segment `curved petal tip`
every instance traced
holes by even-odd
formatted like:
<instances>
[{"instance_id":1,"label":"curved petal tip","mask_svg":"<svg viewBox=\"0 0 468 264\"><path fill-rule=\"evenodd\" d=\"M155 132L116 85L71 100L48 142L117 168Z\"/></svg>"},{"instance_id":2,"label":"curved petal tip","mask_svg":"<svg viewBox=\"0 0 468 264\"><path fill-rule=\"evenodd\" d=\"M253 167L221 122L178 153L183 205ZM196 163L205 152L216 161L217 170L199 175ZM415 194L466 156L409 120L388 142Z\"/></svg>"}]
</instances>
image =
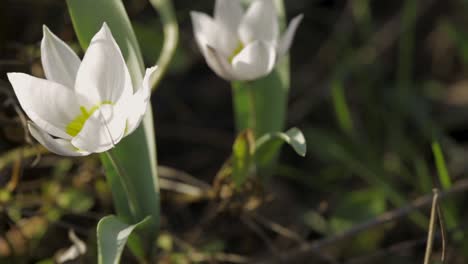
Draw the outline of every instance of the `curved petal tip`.
<instances>
[{"instance_id":1,"label":"curved petal tip","mask_svg":"<svg viewBox=\"0 0 468 264\"><path fill-rule=\"evenodd\" d=\"M41 144L47 149L52 152L59 155L66 156L85 156L90 154L89 152L81 151L75 148L71 145L70 141L64 139L58 138L54 138L44 131L42 129L32 122L28 122L28 128L32 136Z\"/></svg>"}]
</instances>

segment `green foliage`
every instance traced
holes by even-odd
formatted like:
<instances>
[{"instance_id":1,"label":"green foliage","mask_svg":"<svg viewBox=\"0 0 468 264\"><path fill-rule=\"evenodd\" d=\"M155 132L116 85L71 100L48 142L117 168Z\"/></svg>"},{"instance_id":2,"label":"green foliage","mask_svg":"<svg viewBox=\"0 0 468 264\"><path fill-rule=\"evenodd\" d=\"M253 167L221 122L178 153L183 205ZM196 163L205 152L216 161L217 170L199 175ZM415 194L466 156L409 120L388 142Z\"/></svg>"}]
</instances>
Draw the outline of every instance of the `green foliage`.
<instances>
[{"instance_id":1,"label":"green foliage","mask_svg":"<svg viewBox=\"0 0 468 264\"><path fill-rule=\"evenodd\" d=\"M443 189L448 189L452 186L452 182L449 175L444 156L443 155L440 145L440 144L436 141L432 143L432 149L439 177L439 179Z\"/></svg>"},{"instance_id":2,"label":"green foliage","mask_svg":"<svg viewBox=\"0 0 468 264\"><path fill-rule=\"evenodd\" d=\"M449 189L452 185L452 181L449 174L444 156L439 142L435 141L432 144L432 150L438 174L440 184L443 190ZM458 220L456 204L453 202L445 202L442 210L444 214L448 228L454 228L459 225L457 224Z\"/></svg>"},{"instance_id":3,"label":"green foliage","mask_svg":"<svg viewBox=\"0 0 468 264\"><path fill-rule=\"evenodd\" d=\"M346 133L351 134L353 129L353 124L350 112L347 103L345 95L345 90L344 92L342 81L337 79L333 81L331 89L332 91L333 104L336 116L341 129Z\"/></svg>"},{"instance_id":4,"label":"green foliage","mask_svg":"<svg viewBox=\"0 0 468 264\"><path fill-rule=\"evenodd\" d=\"M309 148L322 158L326 160L337 162L340 166L344 166L347 171L359 176L366 182L381 192L385 194L385 198L395 206L399 207L403 206L407 203L406 198L395 186L390 177L387 177L389 173L376 158L366 154L362 146L352 141L347 140L343 140L340 136L335 133L321 129L313 128L306 129L307 142L309 142ZM411 215L414 222L423 229L427 224L427 219L423 214L415 213ZM363 161L364 158L367 162Z\"/></svg>"},{"instance_id":5,"label":"green foliage","mask_svg":"<svg viewBox=\"0 0 468 264\"><path fill-rule=\"evenodd\" d=\"M138 227L142 227L150 221L150 216L141 221L136 224L130 225L127 224L118 219L116 216L111 215L105 217L100 220L97 226L98 252L98 264L116 264L120 263L120 258L126 243L133 231Z\"/></svg>"},{"instance_id":6,"label":"green foliage","mask_svg":"<svg viewBox=\"0 0 468 264\"><path fill-rule=\"evenodd\" d=\"M284 143L289 144L297 154L303 157L305 156L307 148L305 139L303 133L297 128L292 128L285 132L268 133L256 140L253 137L252 131L248 129L238 135L233 145L232 162L232 174L233 180L237 187L241 186L252 172L256 171L258 168L263 169L267 168L272 160L277 154Z\"/></svg>"},{"instance_id":7,"label":"green foliage","mask_svg":"<svg viewBox=\"0 0 468 264\"><path fill-rule=\"evenodd\" d=\"M332 233L337 233L345 231L357 224L372 218L376 217L381 214L387 209L386 202L386 198L384 193L379 191L374 188L368 188L370 189L359 190L346 194L339 202L339 204L334 208L332 216L330 231Z\"/></svg>"},{"instance_id":8,"label":"green foliage","mask_svg":"<svg viewBox=\"0 0 468 264\"><path fill-rule=\"evenodd\" d=\"M256 160L260 166L268 164L268 163L275 154L278 153L282 145L285 143L289 144L298 155L305 157L307 151L307 147L305 138L303 134L299 129L294 127L283 133L281 132L271 133L261 136L256 142Z\"/></svg>"}]
</instances>

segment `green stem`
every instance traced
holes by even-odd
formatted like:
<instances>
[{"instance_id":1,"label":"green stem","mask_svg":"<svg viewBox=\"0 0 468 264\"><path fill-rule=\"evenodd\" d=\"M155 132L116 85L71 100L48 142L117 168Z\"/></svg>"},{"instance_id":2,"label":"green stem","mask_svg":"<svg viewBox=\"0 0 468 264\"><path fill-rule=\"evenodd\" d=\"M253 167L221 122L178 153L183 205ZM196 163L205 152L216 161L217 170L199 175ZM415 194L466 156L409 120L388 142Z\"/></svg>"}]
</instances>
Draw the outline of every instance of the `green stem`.
<instances>
[{"instance_id":1,"label":"green stem","mask_svg":"<svg viewBox=\"0 0 468 264\"><path fill-rule=\"evenodd\" d=\"M255 91L246 82L244 89L246 89L246 93L248 97L249 113L250 111L249 126L247 127L251 128L254 133L254 137L255 139L261 136L263 136L258 133L257 128L257 116L255 95Z\"/></svg>"},{"instance_id":2,"label":"green stem","mask_svg":"<svg viewBox=\"0 0 468 264\"><path fill-rule=\"evenodd\" d=\"M236 128L238 133L250 128L254 134L254 138L258 138L262 136L261 132L259 129L261 126L261 118L257 114L256 94L255 87L253 87L247 82L232 82L233 92L233 103L236 122Z\"/></svg>"}]
</instances>

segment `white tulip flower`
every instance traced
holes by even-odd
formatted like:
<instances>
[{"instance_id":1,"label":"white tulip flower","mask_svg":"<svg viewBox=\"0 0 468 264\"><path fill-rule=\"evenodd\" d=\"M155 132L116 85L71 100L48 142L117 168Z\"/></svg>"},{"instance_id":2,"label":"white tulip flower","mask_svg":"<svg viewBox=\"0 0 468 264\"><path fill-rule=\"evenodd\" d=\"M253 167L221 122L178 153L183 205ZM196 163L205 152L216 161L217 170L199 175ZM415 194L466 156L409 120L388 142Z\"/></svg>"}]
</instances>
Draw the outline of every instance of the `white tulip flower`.
<instances>
[{"instance_id":1,"label":"white tulip flower","mask_svg":"<svg viewBox=\"0 0 468 264\"><path fill-rule=\"evenodd\" d=\"M273 0L255 0L244 13L240 0L216 0L214 18L199 12L191 12L193 26L196 40L209 66L221 77L229 81L238 80L244 81L253 80L268 75L274 68L278 60L288 52L297 29L304 15L296 16L291 22L284 34L280 38L278 15Z\"/></svg>"},{"instance_id":2,"label":"white tulip flower","mask_svg":"<svg viewBox=\"0 0 468 264\"><path fill-rule=\"evenodd\" d=\"M66 156L82 156L106 151L112 148L125 136L133 132L139 125L146 111L150 95L150 77L156 71L156 67L147 69L141 86L135 93L127 66L119 48L105 22L101 29L93 38L86 52L82 62L74 51L44 26L44 33L41 45L41 55L42 63L47 80L38 78L22 73L8 73L8 78L13 87L21 106L31 120L28 126L33 137L53 153Z\"/></svg>"}]
</instances>

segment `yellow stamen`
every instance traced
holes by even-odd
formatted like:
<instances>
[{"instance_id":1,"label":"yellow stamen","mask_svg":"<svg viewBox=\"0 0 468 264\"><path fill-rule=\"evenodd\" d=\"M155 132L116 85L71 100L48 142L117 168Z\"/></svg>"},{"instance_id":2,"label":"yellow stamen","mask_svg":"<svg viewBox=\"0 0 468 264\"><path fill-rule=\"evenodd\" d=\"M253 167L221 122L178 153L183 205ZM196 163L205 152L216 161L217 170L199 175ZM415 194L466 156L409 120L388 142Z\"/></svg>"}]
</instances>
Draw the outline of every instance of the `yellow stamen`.
<instances>
[{"instance_id":1,"label":"yellow stamen","mask_svg":"<svg viewBox=\"0 0 468 264\"><path fill-rule=\"evenodd\" d=\"M239 42L238 46L237 47L233 52L232 54L228 59L228 60L231 64L235 56L237 56L244 48L244 46L242 42Z\"/></svg>"},{"instance_id":2,"label":"yellow stamen","mask_svg":"<svg viewBox=\"0 0 468 264\"><path fill-rule=\"evenodd\" d=\"M82 129L85 123L92 114L103 105L110 105L114 104L110 101L104 101L98 105L91 107L88 111L84 106L80 106L80 108L81 114L79 115L70 122L66 127L66 133L73 137L75 137Z\"/></svg>"}]
</instances>

